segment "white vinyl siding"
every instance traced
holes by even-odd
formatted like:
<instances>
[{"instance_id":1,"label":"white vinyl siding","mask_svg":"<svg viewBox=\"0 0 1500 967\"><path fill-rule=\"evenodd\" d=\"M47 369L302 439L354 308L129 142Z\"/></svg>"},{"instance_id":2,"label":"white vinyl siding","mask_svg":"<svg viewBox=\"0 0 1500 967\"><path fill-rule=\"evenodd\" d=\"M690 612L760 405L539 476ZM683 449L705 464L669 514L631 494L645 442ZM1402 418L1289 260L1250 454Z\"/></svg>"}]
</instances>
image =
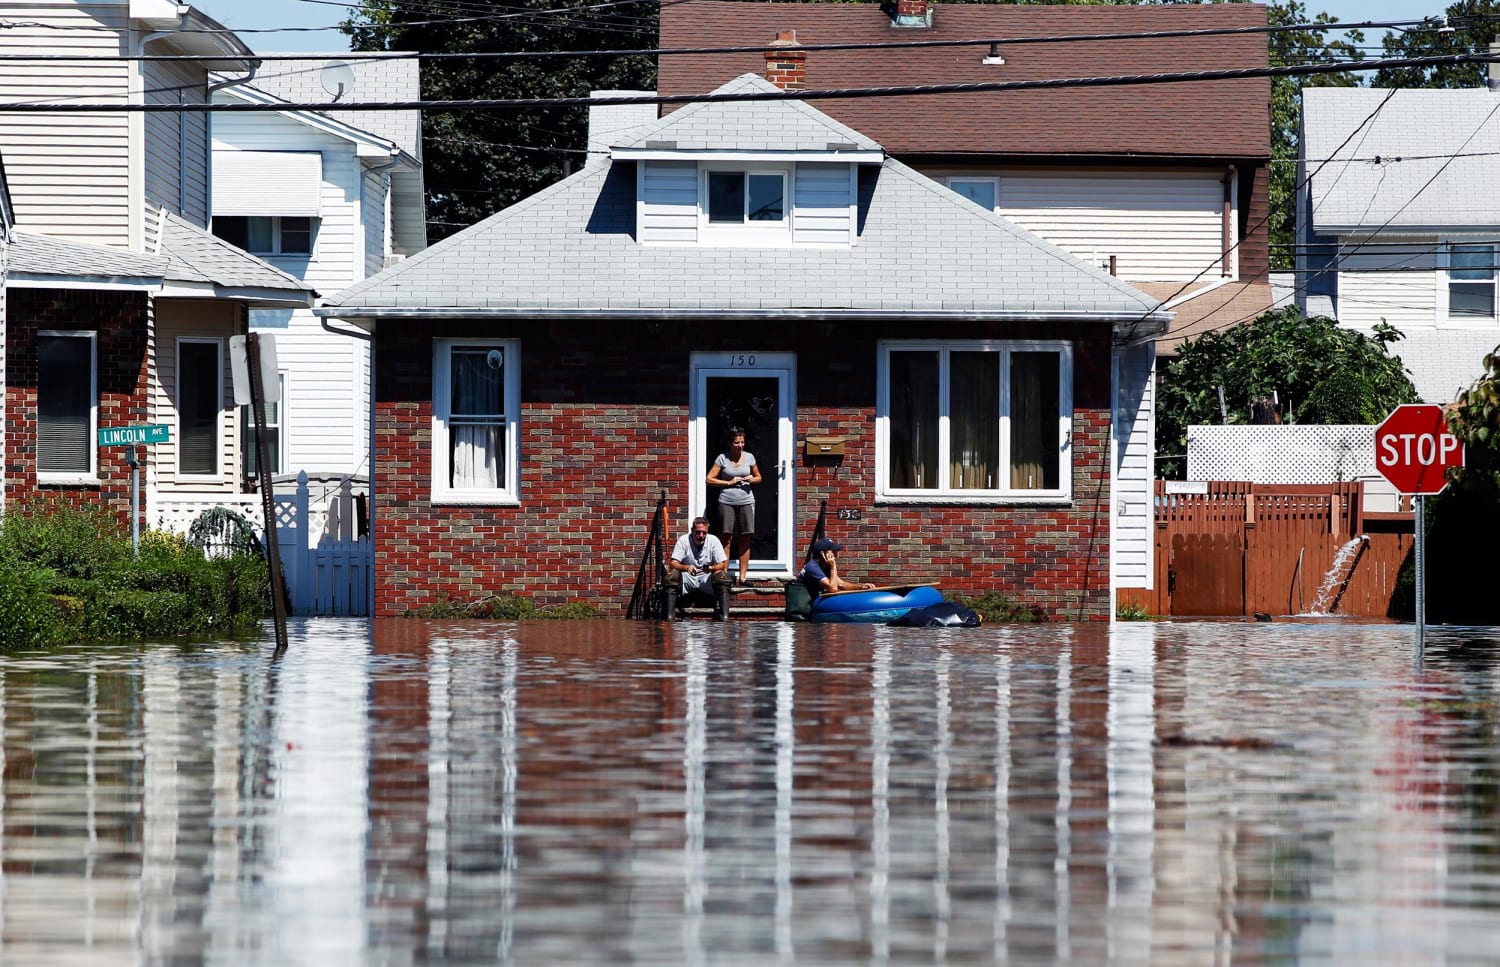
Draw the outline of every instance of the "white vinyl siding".
<instances>
[{"instance_id":1,"label":"white vinyl siding","mask_svg":"<svg viewBox=\"0 0 1500 967\"><path fill-rule=\"evenodd\" d=\"M1401 330L1432 327L1439 318L1440 282L1445 281L1438 271L1437 240L1432 238L1394 237L1385 239L1378 245L1366 244L1363 238L1345 237L1339 240L1337 263L1340 267L1337 288L1337 313L1341 324L1367 331L1383 320Z\"/></svg>"},{"instance_id":2,"label":"white vinyl siding","mask_svg":"<svg viewBox=\"0 0 1500 967\"><path fill-rule=\"evenodd\" d=\"M1154 404L1154 385L1155 345L1151 342L1120 349L1116 406L1116 469L1111 510L1114 521L1112 540L1116 587L1149 588L1153 585Z\"/></svg>"},{"instance_id":3,"label":"white vinyl siding","mask_svg":"<svg viewBox=\"0 0 1500 967\"><path fill-rule=\"evenodd\" d=\"M1210 281L1218 276L1223 247L1222 220L1223 186L1217 175L1113 176L1109 177L1005 175L1000 178L999 212L1087 262L1106 268L1114 255L1118 277L1127 281L1191 281L1201 274Z\"/></svg>"},{"instance_id":4,"label":"white vinyl siding","mask_svg":"<svg viewBox=\"0 0 1500 967\"><path fill-rule=\"evenodd\" d=\"M168 444L156 444L152 453L160 496L170 496L174 490L193 492L235 492L238 488L240 449L239 407L233 404L227 350L228 340L237 330L238 307L232 303L190 299L156 299L154 303L156 316L157 366L159 380L153 387L152 422L165 423L175 428ZM216 338L223 343L218 439L218 473L212 477L180 473L177 401L179 396L177 346L182 339Z\"/></svg>"},{"instance_id":5,"label":"white vinyl siding","mask_svg":"<svg viewBox=\"0 0 1500 967\"><path fill-rule=\"evenodd\" d=\"M0 140L17 221L27 231L77 241L124 247L130 245L130 114L0 113ZM0 10L7 27L0 33L0 53L27 53L109 55L127 54L118 31L126 26L126 5L63 4L44 6L4 5ZM87 62L9 61L0 76L0 100L22 102L53 101L127 102L132 63L100 60Z\"/></svg>"},{"instance_id":6,"label":"white vinyl siding","mask_svg":"<svg viewBox=\"0 0 1500 967\"><path fill-rule=\"evenodd\" d=\"M208 115L204 113L154 112L143 115L145 141L144 194L147 251L153 249L160 208L178 213L191 223L202 226L208 225ZM206 95L205 75L200 67L174 62L144 62L146 101L153 104L203 103Z\"/></svg>"},{"instance_id":7,"label":"white vinyl siding","mask_svg":"<svg viewBox=\"0 0 1500 967\"><path fill-rule=\"evenodd\" d=\"M700 166L697 162L637 161L638 238L642 244L711 244L802 247L847 247L855 241L857 183L855 166L847 163L800 162L794 165L764 165L726 162ZM790 233L782 230L782 223L753 223L732 227L708 223L703 199L704 171L786 172L790 201Z\"/></svg>"},{"instance_id":8,"label":"white vinyl siding","mask_svg":"<svg viewBox=\"0 0 1500 967\"><path fill-rule=\"evenodd\" d=\"M366 277L382 270L385 266L385 258L388 253L386 239L390 236L388 206L390 199L388 181L381 173L366 171L361 180L361 205L360 209L364 256L363 263L363 273Z\"/></svg>"},{"instance_id":9,"label":"white vinyl siding","mask_svg":"<svg viewBox=\"0 0 1500 967\"><path fill-rule=\"evenodd\" d=\"M1141 173L1096 170L1064 174L1036 171L927 169L923 173L947 184L994 181L998 192L997 212L1088 263L1107 269L1114 255L1118 277L1131 282L1165 282L1212 281L1220 277L1223 247L1223 171ZM1230 272L1237 273L1237 258L1231 253Z\"/></svg>"},{"instance_id":10,"label":"white vinyl siding","mask_svg":"<svg viewBox=\"0 0 1500 967\"><path fill-rule=\"evenodd\" d=\"M660 243L677 244L694 244L699 237L698 165L694 162L638 161L638 209L639 241L644 244Z\"/></svg>"},{"instance_id":11,"label":"white vinyl siding","mask_svg":"<svg viewBox=\"0 0 1500 967\"><path fill-rule=\"evenodd\" d=\"M827 164L799 163L795 169L793 207L793 243L797 245L832 247L847 247L854 242L855 208L855 166L847 164Z\"/></svg>"},{"instance_id":12,"label":"white vinyl siding","mask_svg":"<svg viewBox=\"0 0 1500 967\"><path fill-rule=\"evenodd\" d=\"M384 179L364 170L351 143L274 113L225 113L214 117L215 209L219 206L219 179L226 157L236 152L314 152L321 157L321 215L316 228L315 256L267 256L266 261L302 279L324 294L339 291L383 267L385 206L380 187ZM368 473L369 347L364 341L327 332L309 310L251 310L250 329L276 335L278 367L283 373L286 400L283 410L285 470L330 475Z\"/></svg>"}]
</instances>

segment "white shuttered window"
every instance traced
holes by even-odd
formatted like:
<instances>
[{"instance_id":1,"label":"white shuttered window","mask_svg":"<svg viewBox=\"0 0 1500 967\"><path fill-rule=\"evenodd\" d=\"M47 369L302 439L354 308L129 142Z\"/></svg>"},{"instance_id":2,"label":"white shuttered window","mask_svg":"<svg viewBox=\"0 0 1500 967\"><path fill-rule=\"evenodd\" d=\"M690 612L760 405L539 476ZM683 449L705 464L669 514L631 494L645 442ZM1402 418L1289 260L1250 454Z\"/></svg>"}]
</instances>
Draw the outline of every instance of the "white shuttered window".
<instances>
[{"instance_id":1,"label":"white shuttered window","mask_svg":"<svg viewBox=\"0 0 1500 967\"><path fill-rule=\"evenodd\" d=\"M321 217L322 155L318 152L256 151L224 152L214 152L213 216L278 216Z\"/></svg>"}]
</instances>

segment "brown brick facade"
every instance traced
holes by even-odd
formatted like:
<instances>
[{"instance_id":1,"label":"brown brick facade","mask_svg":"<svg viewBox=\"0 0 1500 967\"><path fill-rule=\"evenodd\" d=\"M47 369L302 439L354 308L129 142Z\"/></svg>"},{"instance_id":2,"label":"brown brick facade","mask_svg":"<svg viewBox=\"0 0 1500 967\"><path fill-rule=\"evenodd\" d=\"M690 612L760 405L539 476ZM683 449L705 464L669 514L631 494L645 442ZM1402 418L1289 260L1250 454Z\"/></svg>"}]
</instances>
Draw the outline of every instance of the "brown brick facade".
<instances>
[{"instance_id":1,"label":"brown brick facade","mask_svg":"<svg viewBox=\"0 0 1500 967\"><path fill-rule=\"evenodd\" d=\"M149 423L148 392L148 297L143 293L15 288L7 290L6 401L6 434L5 469L8 503L20 507L35 499L55 497L75 506L103 505L118 513L123 524L129 521L130 475L124 447L101 447L98 451L98 484L86 486L38 485L36 472L37 382L35 340L39 330L84 330L97 332L98 425L105 426Z\"/></svg>"},{"instance_id":2,"label":"brown brick facade","mask_svg":"<svg viewBox=\"0 0 1500 967\"><path fill-rule=\"evenodd\" d=\"M375 516L377 617L440 601L475 601L494 594L523 594L544 605L584 599L611 617L624 614L657 496L667 492L674 540L687 518L690 356L691 351L790 351L797 359L795 434L846 436L848 453L837 466L796 460L796 541L800 546L813 529L820 502L861 511L860 521L829 520L830 532L847 545L844 557L852 577L886 583L932 580L948 594L1001 590L1059 620L1107 620L1112 606L1109 596L1109 505L1110 337L1103 326L1042 327L924 324L838 326L825 336L807 324L704 324L648 334L648 323L419 323L388 321L379 324L376 347ZM1065 506L879 505L874 500L877 341L911 337L915 331L935 339L1070 339L1074 346L1073 500ZM520 506L434 506L430 499L433 337L520 338L521 414Z\"/></svg>"}]
</instances>

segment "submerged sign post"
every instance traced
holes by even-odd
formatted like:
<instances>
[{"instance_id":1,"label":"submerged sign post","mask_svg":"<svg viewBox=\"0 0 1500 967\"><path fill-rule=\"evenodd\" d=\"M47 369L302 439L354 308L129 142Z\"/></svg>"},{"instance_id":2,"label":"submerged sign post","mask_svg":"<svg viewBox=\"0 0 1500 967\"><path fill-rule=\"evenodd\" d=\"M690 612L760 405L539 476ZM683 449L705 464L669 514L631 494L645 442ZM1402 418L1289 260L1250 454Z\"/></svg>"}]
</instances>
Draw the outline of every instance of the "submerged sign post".
<instances>
[{"instance_id":1,"label":"submerged sign post","mask_svg":"<svg viewBox=\"0 0 1500 967\"><path fill-rule=\"evenodd\" d=\"M131 525L133 553L138 553L139 539L139 521L142 511L140 500L139 473L140 464L134 448L138 445L169 442L170 427L165 424L140 425L100 428L97 432L97 441L100 446L127 446L127 464L131 469Z\"/></svg>"},{"instance_id":2,"label":"submerged sign post","mask_svg":"<svg viewBox=\"0 0 1500 967\"><path fill-rule=\"evenodd\" d=\"M1436 405L1405 405L1397 407L1375 430L1376 468L1401 494L1414 496L1415 536L1415 610L1418 656L1422 655L1425 633L1425 540L1424 497L1439 493L1447 486L1447 470L1464 467L1465 454L1463 443L1449 431L1443 409Z\"/></svg>"}]
</instances>

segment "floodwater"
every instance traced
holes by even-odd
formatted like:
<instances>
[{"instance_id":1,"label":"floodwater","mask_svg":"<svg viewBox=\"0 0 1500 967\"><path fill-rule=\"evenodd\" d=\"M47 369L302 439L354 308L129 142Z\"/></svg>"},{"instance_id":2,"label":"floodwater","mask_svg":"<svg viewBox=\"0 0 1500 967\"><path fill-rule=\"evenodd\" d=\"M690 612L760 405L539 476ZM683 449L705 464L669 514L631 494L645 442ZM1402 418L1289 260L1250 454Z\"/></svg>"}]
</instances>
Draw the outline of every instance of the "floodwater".
<instances>
[{"instance_id":1,"label":"floodwater","mask_svg":"<svg viewBox=\"0 0 1500 967\"><path fill-rule=\"evenodd\" d=\"M273 663L268 641L89 649L1 656L0 960L23 964L214 963L824 964L1055 963L1175 965L1283 962L1491 964L1500 953L1500 651L1493 630L1434 629L1419 663L1409 625L1200 623L926 629L763 623L548 622L500 624L311 620L293 623L289 652Z\"/></svg>"}]
</instances>

